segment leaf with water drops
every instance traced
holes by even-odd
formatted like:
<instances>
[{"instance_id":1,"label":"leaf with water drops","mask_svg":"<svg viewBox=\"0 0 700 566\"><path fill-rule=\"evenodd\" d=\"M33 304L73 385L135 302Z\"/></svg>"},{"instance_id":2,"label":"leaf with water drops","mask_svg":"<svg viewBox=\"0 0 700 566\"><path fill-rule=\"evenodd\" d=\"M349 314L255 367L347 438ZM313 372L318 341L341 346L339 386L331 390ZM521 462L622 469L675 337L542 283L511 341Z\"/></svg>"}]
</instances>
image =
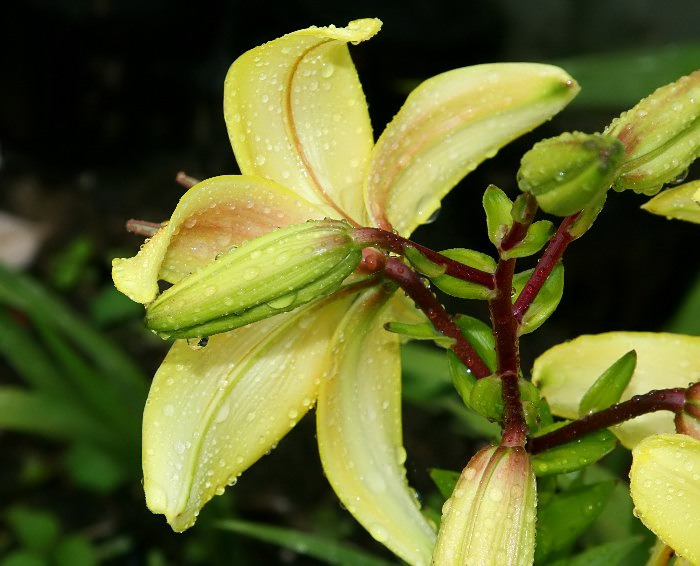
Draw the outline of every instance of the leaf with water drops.
<instances>
[{"instance_id":1,"label":"leaf with water drops","mask_svg":"<svg viewBox=\"0 0 700 566\"><path fill-rule=\"evenodd\" d=\"M700 563L700 538L697 534L700 530L700 441L685 435L675 434L662 434L648 437L635 447L632 454L633 460L630 472L630 483L631 493L635 506L635 513L642 522L678 554L694 564Z\"/></svg>"},{"instance_id":2,"label":"leaf with water drops","mask_svg":"<svg viewBox=\"0 0 700 566\"><path fill-rule=\"evenodd\" d=\"M603 510L615 487L615 481L609 481L584 486L572 489L557 495L546 503L538 507L537 520L537 545L535 551L535 562L540 563L545 563L548 557L560 550L566 549L587 530L596 518Z\"/></svg>"},{"instance_id":3,"label":"leaf with water drops","mask_svg":"<svg viewBox=\"0 0 700 566\"><path fill-rule=\"evenodd\" d=\"M501 241L512 225L513 221L512 213L513 205L513 201L499 188L492 184L488 186L482 198L483 207L486 214L487 229L489 240L499 249Z\"/></svg>"},{"instance_id":4,"label":"leaf with water drops","mask_svg":"<svg viewBox=\"0 0 700 566\"><path fill-rule=\"evenodd\" d=\"M625 332L611 332L595 335L585 335L549 349L536 360L532 372L533 383L539 386L543 396L547 399L553 414L561 417L573 419L578 418L580 400L599 376L617 360L631 350L637 351L637 364L631 380L621 397L623 401L655 389L687 387L688 383L700 381L700 337L667 333ZM631 448L648 435L674 431L673 414L667 411L659 411L637 417L611 429L626 447Z\"/></svg>"},{"instance_id":5,"label":"leaf with water drops","mask_svg":"<svg viewBox=\"0 0 700 566\"><path fill-rule=\"evenodd\" d=\"M527 334L539 328L555 311L563 295L564 279L564 268L560 261L551 272L535 298L524 313L519 329L520 334ZM529 270L516 274L513 278L513 287L515 290L515 300L519 296L534 270Z\"/></svg>"},{"instance_id":6,"label":"leaf with water drops","mask_svg":"<svg viewBox=\"0 0 700 566\"><path fill-rule=\"evenodd\" d=\"M329 301L314 305L223 334L213 336L205 348L193 349L183 340L175 343L155 375L143 415L143 460L144 486L148 507L155 513L163 513L174 530L184 530L193 524L200 509L207 501L233 483L240 474L272 448L314 404L320 382L328 367L328 347L333 330L349 304L347 300Z\"/></svg>"},{"instance_id":7,"label":"leaf with water drops","mask_svg":"<svg viewBox=\"0 0 700 566\"><path fill-rule=\"evenodd\" d=\"M361 191L362 182L373 143L372 131L367 107L358 76L349 54L347 43L358 43L369 39L379 31L382 22L376 19L363 19L350 22L347 27L312 27L289 34L248 51L234 62L227 75L224 88L224 115L236 159L243 173L268 178L293 188L300 196L324 208L328 216L347 217L365 226L366 221Z\"/></svg>"},{"instance_id":8,"label":"leaf with water drops","mask_svg":"<svg viewBox=\"0 0 700 566\"><path fill-rule=\"evenodd\" d=\"M437 345L444 348L449 348L454 344L455 340L440 333L435 328L430 322L426 322L414 324L396 322L392 321L385 325L386 330L400 335L406 338L416 340L431 340Z\"/></svg>"},{"instance_id":9,"label":"leaf with water drops","mask_svg":"<svg viewBox=\"0 0 700 566\"><path fill-rule=\"evenodd\" d=\"M495 348L495 338L491 327L487 324L477 318L462 314L455 316L455 321L467 340L476 351L492 372L496 371L497 363L497 358Z\"/></svg>"},{"instance_id":10,"label":"leaf with water drops","mask_svg":"<svg viewBox=\"0 0 700 566\"><path fill-rule=\"evenodd\" d=\"M136 257L114 259L112 274L116 287L135 302L150 303L158 295L158 279L173 283L213 262L219 254L281 226L300 223L312 218L324 218L323 210L306 201L287 188L262 178L230 175L207 179L190 188L181 198L170 219L157 233L144 244Z\"/></svg>"},{"instance_id":11,"label":"leaf with water drops","mask_svg":"<svg viewBox=\"0 0 700 566\"><path fill-rule=\"evenodd\" d=\"M518 63L502 63L472 66L443 73L425 81L414 90L378 140L372 154L365 189L365 198L371 219L376 226L407 235L424 222L439 208L441 199L467 174L509 142L547 120L562 109L579 91L577 83L561 69L549 65Z\"/></svg>"},{"instance_id":12,"label":"leaf with water drops","mask_svg":"<svg viewBox=\"0 0 700 566\"><path fill-rule=\"evenodd\" d=\"M442 291L455 297L466 299L478 299L487 300L493 296L494 291L476 283L463 280L443 273L430 276L432 283ZM486 254L473 250L461 248L454 248L439 252L444 256L468 266L478 269L487 273L494 273L496 268L496 263L491 257Z\"/></svg>"},{"instance_id":13,"label":"leaf with water drops","mask_svg":"<svg viewBox=\"0 0 700 566\"><path fill-rule=\"evenodd\" d=\"M541 220L533 223L529 226L526 235L524 239L516 245L508 250L502 251L501 255L503 259L507 259L527 257L533 255L538 252L547 244L554 232L553 224L549 221L545 220Z\"/></svg>"},{"instance_id":14,"label":"leaf with water drops","mask_svg":"<svg viewBox=\"0 0 700 566\"><path fill-rule=\"evenodd\" d=\"M584 416L607 408L619 401L634 372L637 360L636 352L632 350L623 355L601 374L582 397L579 406L579 415Z\"/></svg>"},{"instance_id":15,"label":"leaf with water drops","mask_svg":"<svg viewBox=\"0 0 700 566\"><path fill-rule=\"evenodd\" d=\"M317 431L320 455L326 476L343 504L371 535L404 560L412 564L430 564L435 535L432 528L421 514L418 501L406 482L404 463L406 455L402 442L401 425L401 375L399 363L399 341L397 336L384 330L384 324L393 318L392 310L386 301L388 297L382 288L374 288L362 293L346 313L334 336L331 355L333 363L328 374L321 382L317 410Z\"/></svg>"},{"instance_id":16,"label":"leaf with water drops","mask_svg":"<svg viewBox=\"0 0 700 566\"><path fill-rule=\"evenodd\" d=\"M696 180L676 187L665 190L651 199L641 207L649 212L663 216L669 219L677 219L700 224L700 180Z\"/></svg>"},{"instance_id":17,"label":"leaf with water drops","mask_svg":"<svg viewBox=\"0 0 700 566\"><path fill-rule=\"evenodd\" d=\"M572 472L583 468L597 461L612 451L617 445L616 437L606 429L602 429L571 442L554 447L531 457L534 470L538 477L543 477L551 475ZM540 428L535 436L540 436L565 425L567 422L557 422L556 424Z\"/></svg>"}]
</instances>

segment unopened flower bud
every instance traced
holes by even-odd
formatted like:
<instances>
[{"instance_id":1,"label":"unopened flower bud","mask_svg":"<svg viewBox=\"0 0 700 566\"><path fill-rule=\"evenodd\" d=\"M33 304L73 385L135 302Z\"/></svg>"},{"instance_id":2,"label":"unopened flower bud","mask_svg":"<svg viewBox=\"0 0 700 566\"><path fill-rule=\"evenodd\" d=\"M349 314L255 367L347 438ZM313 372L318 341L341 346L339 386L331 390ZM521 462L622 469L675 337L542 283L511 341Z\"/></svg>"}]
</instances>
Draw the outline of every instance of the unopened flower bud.
<instances>
[{"instance_id":1,"label":"unopened flower bud","mask_svg":"<svg viewBox=\"0 0 700 566\"><path fill-rule=\"evenodd\" d=\"M684 434L700 440L700 382L689 387L686 392L685 399L685 403L682 410L676 414L674 422L678 433Z\"/></svg>"},{"instance_id":2,"label":"unopened flower bud","mask_svg":"<svg viewBox=\"0 0 700 566\"><path fill-rule=\"evenodd\" d=\"M559 216L568 216L600 202L615 178L623 153L623 145L614 138L607 138L598 134L586 134L579 132L574 132L541 141L523 156L517 178L521 191L533 193L540 207L546 212Z\"/></svg>"},{"instance_id":3,"label":"unopened flower bud","mask_svg":"<svg viewBox=\"0 0 700 566\"><path fill-rule=\"evenodd\" d=\"M506 565L528 565L533 563L535 542L536 496L535 477L527 452L521 447L490 446L478 452L463 471L450 498L444 503L442 521L433 558L433 565L444 566L457 564Z\"/></svg>"},{"instance_id":4,"label":"unopened flower bud","mask_svg":"<svg viewBox=\"0 0 700 566\"><path fill-rule=\"evenodd\" d=\"M613 185L616 190L630 189L649 195L656 194L664 184L682 178L689 165L700 155L700 70L659 89L613 121L603 133L622 142L625 147L621 173Z\"/></svg>"},{"instance_id":5,"label":"unopened flower bud","mask_svg":"<svg viewBox=\"0 0 700 566\"><path fill-rule=\"evenodd\" d=\"M223 254L201 270L186 277L164 292L147 307L146 322L148 327L164 337L187 338L202 337L227 331L290 310L338 290L345 278L353 272L361 260L361 246L353 242L351 225L344 221L327 219L320 221L310 221L276 230L246 243Z\"/></svg>"}]
</instances>

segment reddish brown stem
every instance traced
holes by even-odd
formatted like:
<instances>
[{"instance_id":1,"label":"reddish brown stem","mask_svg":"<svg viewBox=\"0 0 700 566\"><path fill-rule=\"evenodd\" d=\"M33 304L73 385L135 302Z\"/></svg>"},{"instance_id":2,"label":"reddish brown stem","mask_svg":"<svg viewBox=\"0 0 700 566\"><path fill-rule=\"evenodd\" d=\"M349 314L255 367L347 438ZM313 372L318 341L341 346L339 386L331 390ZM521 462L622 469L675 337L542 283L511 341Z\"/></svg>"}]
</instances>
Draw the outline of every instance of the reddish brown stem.
<instances>
[{"instance_id":1,"label":"reddish brown stem","mask_svg":"<svg viewBox=\"0 0 700 566\"><path fill-rule=\"evenodd\" d=\"M577 214L565 218L561 223L556 232L548 244L534 271L515 302L513 309L513 313L517 321L521 322L525 313L534 300L554 268L561 259L566 248L573 239L572 235L569 233L569 229L579 215Z\"/></svg>"},{"instance_id":2,"label":"reddish brown stem","mask_svg":"<svg viewBox=\"0 0 700 566\"><path fill-rule=\"evenodd\" d=\"M149 238L153 236L162 226L162 224L136 219L129 219L126 224L126 231Z\"/></svg>"},{"instance_id":3,"label":"reddish brown stem","mask_svg":"<svg viewBox=\"0 0 700 566\"><path fill-rule=\"evenodd\" d=\"M406 248L411 247L417 250L433 263L445 267L445 274L467 281L482 285L489 289L495 289L494 275L463 264L434 251L391 232L376 228L360 228L353 231L353 237L356 242L366 246L377 246L394 253L404 255Z\"/></svg>"},{"instance_id":4,"label":"reddish brown stem","mask_svg":"<svg viewBox=\"0 0 700 566\"><path fill-rule=\"evenodd\" d=\"M598 412L583 417L549 433L530 439L527 446L528 451L532 454L536 454L559 445L579 439L591 433L620 423L641 415L662 410L677 412L683 408L685 402L686 388L673 388L672 389L658 390L635 396L628 400Z\"/></svg>"},{"instance_id":5,"label":"reddish brown stem","mask_svg":"<svg viewBox=\"0 0 700 566\"><path fill-rule=\"evenodd\" d=\"M387 260L384 271L386 277L401 287L406 293L425 314L438 331L444 335L455 340L452 350L477 379L489 376L491 372L485 363L464 336L454 320L450 317L434 295L424 284L419 275L399 259L392 257Z\"/></svg>"}]
</instances>

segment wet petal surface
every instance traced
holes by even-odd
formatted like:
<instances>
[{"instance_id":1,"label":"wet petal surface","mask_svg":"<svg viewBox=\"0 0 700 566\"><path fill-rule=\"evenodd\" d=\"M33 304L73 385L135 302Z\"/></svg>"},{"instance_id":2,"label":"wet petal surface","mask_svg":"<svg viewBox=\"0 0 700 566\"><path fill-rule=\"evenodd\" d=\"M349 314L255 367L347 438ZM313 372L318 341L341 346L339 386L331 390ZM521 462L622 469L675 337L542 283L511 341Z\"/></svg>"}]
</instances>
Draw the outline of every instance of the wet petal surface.
<instances>
[{"instance_id":1,"label":"wet petal surface","mask_svg":"<svg viewBox=\"0 0 700 566\"><path fill-rule=\"evenodd\" d=\"M329 378L322 380L317 410L318 441L322 461L327 477L343 504L368 531L372 536L410 564L429 564L436 534L420 512L418 502L406 482L404 463L406 454L402 445L401 422L401 392L398 337L384 330L383 324L393 318L386 304L387 297L382 289L371 289L362 294L346 314L333 339L332 355L334 362Z\"/></svg>"},{"instance_id":2,"label":"wet petal surface","mask_svg":"<svg viewBox=\"0 0 700 566\"><path fill-rule=\"evenodd\" d=\"M210 499L236 480L241 473L275 446L278 442L314 404L320 380L328 368L328 348L331 335L347 306L347 300L338 300L297 310L227 333L211 337L207 346L201 349L192 349L185 340L176 342L156 374L144 412L143 431L143 457L144 485L148 506L155 513L163 513L174 530L184 530L193 524L200 508Z\"/></svg>"},{"instance_id":3,"label":"wet petal surface","mask_svg":"<svg viewBox=\"0 0 700 566\"><path fill-rule=\"evenodd\" d=\"M347 42L357 43L370 38L379 30L380 22L374 19L352 21L346 28L314 27L289 34L249 51L235 61L228 73L225 84L224 111L230 138L237 161L243 173L262 176L291 187L307 200L326 207L328 216L345 217L360 223L366 222L361 187L373 141L367 106L357 74L348 52Z\"/></svg>"},{"instance_id":4,"label":"wet petal surface","mask_svg":"<svg viewBox=\"0 0 700 566\"><path fill-rule=\"evenodd\" d=\"M548 65L509 63L472 66L447 72L427 80L411 93L402 108L380 137L373 151L365 191L365 198L373 224L385 229L394 229L403 235L408 235L419 225L426 222L438 208L441 200L459 180L504 145L550 118L564 107L578 93L578 86L563 70Z\"/></svg>"}]
</instances>

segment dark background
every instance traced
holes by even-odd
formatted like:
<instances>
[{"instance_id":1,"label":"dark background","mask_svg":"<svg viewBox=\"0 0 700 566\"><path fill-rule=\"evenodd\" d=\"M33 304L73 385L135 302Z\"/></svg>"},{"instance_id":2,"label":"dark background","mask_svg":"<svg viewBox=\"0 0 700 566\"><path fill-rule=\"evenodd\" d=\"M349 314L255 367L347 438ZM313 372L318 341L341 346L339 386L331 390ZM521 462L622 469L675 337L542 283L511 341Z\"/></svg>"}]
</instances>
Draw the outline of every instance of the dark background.
<instances>
[{"instance_id":1,"label":"dark background","mask_svg":"<svg viewBox=\"0 0 700 566\"><path fill-rule=\"evenodd\" d=\"M199 178L237 172L222 118L222 83L229 65L239 54L265 41L310 25L344 25L353 18L377 16L385 27L375 39L351 49L367 96L376 136L401 105L411 85L440 72L470 64L500 61L572 61L573 68L586 58L639 50L642 63L612 77L599 99L583 99L535 133L511 145L468 177L448 198L436 223L420 228L414 238L437 249L460 246L488 250L480 198L487 183L495 183L513 196L519 157L539 138L569 130L598 131L635 100L613 95L622 90L642 96L673 78L643 73L643 55L664 52L675 45L699 41L700 3L690 0L541 1L369 1L341 2L299 1L256 3L220 0L191 1L179 0L29 0L0 2L0 209L40 224L48 235L29 273L52 286L57 259L78 237L91 242L87 262L89 276L61 292L80 310L109 283L109 260L115 255L133 255L141 241L123 231L125 220L134 217L158 221L168 218L183 190L173 180L179 169ZM581 333L619 329L659 330L690 286L697 272L696 227L658 218L637 209L645 197L614 193L592 231L573 245L566 257L566 293L559 310L537 336L523 340L523 355L527 365L541 349ZM295 515L307 511L308 501L331 501L314 458L313 424L307 418L275 454L252 469L249 484L242 480L238 496L252 518L286 517L283 522L305 528L323 519ZM418 471L431 464L459 467L466 452L428 432L441 424L408 407L406 436L424 434L413 448ZM152 541L138 543L128 562L141 565L150 545L164 547L172 563L188 562L176 553L186 534L175 541L161 522L139 509L135 519ZM113 328L114 334L152 373L164 353L163 344ZM295 561L296 556L253 547L253 552L270 552L276 561Z\"/></svg>"}]
</instances>

